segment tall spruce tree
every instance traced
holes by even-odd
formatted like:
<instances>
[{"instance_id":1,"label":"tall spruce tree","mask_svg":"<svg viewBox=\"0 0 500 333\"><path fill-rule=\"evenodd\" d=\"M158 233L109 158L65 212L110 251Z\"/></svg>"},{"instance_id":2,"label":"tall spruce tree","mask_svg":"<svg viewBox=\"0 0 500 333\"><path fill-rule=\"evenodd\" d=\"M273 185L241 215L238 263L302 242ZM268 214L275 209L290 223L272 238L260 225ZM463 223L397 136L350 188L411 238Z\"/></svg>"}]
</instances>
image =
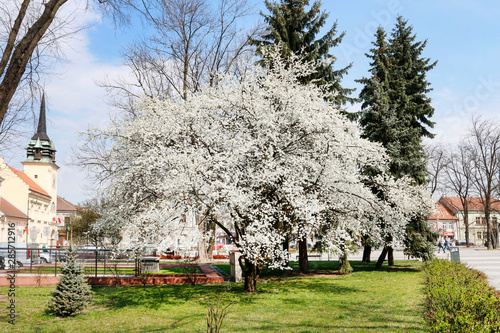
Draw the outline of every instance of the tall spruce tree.
<instances>
[{"instance_id":1,"label":"tall spruce tree","mask_svg":"<svg viewBox=\"0 0 500 333\"><path fill-rule=\"evenodd\" d=\"M317 36L321 28L325 25L329 14L320 11L321 1L314 1L308 11L305 7L310 5L308 0L282 0L278 2L273 2L266 0L265 4L270 14L260 13L268 25L267 32L259 39L251 40L257 46L256 55L262 55L262 48L275 44L280 44L283 59L287 59L291 54L300 55L306 61L312 61L317 64L316 72L300 80L305 84L313 81L320 86L327 87L331 93L331 101L340 106L355 100L348 96L355 90L342 87L341 82L342 77L346 75L351 65L341 69L334 69L335 58L329 53L331 48L336 46L341 42L346 32L340 33L337 37L337 22L322 38ZM307 240L303 238L298 240L299 256L299 270L304 273L309 272L309 267L307 255ZM284 226L288 230L292 230L291 226ZM288 240L284 246L288 248Z\"/></svg>"},{"instance_id":2,"label":"tall spruce tree","mask_svg":"<svg viewBox=\"0 0 500 333\"><path fill-rule=\"evenodd\" d=\"M320 11L321 1L314 1L309 10L305 9L309 4L309 0L282 0L278 2L273 2L266 0L265 5L271 14L267 15L261 12L265 22L268 24L267 31L261 38L252 40L257 47L256 55L262 55L262 47L274 44L281 44L283 58L287 59L290 54L302 55L305 61L313 61L317 63L317 72L303 79L305 84L314 80L320 86L328 85L332 95L332 100L341 106L354 100L348 96L355 90L342 87L340 81L347 73L351 65L341 69L334 69L335 58L329 53L331 48L336 46L341 42L346 32L340 33L337 37L337 22L322 38L317 36L321 28L325 25L329 14Z\"/></svg>"},{"instance_id":3,"label":"tall spruce tree","mask_svg":"<svg viewBox=\"0 0 500 333\"><path fill-rule=\"evenodd\" d=\"M362 109L359 113L359 122L364 131L364 136L370 140L382 143L391 159L389 166L391 173L398 178L405 176L411 177L417 185L425 183L425 156L422 145L422 137L432 138L433 134L429 130L434 124L430 119L435 111L427 94L431 91L430 84L426 79L426 73L435 66L436 62L431 63L430 59L421 57L427 41L417 42L411 26L399 15L396 24L388 42L384 31L380 26L375 35L374 46L367 55L371 60L371 77L357 80L364 85L359 97L363 100ZM424 217L412 221L407 228L406 253L427 260L432 257L432 243L434 239L434 235L428 227ZM386 247L382 253L377 266L381 265L387 253L389 257L389 264L393 264L391 247ZM390 234L386 240L390 244Z\"/></svg>"}]
</instances>

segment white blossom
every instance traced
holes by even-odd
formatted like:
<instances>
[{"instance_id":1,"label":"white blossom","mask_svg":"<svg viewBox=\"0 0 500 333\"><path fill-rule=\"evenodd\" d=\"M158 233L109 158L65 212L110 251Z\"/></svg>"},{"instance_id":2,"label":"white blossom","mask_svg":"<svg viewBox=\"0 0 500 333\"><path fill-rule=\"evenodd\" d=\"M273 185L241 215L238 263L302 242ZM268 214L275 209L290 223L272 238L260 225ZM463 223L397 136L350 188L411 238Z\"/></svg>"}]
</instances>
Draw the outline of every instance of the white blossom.
<instances>
[{"instance_id":1,"label":"white blossom","mask_svg":"<svg viewBox=\"0 0 500 333\"><path fill-rule=\"evenodd\" d=\"M414 186L408 178L396 180L385 174L388 158L382 146L361 138L359 127L345 118L333 103L328 102L322 90L313 84L301 85L298 79L311 73L313 67L293 56L285 65L275 49L267 55L273 65L264 67L247 65L241 76L226 75L218 86L206 88L186 101L177 101L143 98L138 106L139 113L136 118L113 122L113 126L103 131L94 130L87 133L89 140L108 140L112 142L100 162L99 174L109 180L106 192L111 203L109 212L100 220L100 227L118 230L125 236L128 248L147 244L162 247L186 231L182 217L188 210L204 215L208 212L219 214L230 213L237 233L235 243L245 257L255 263L266 263L273 267L282 267L288 255L280 245L290 235L302 236L323 228L326 221L320 217L326 211L334 212L336 223L324 237L332 251L336 251L348 241L354 241L362 235L368 235L377 240L390 233L396 243L402 241L406 225L413 216L427 213L433 204L424 186ZM196 228L191 228L187 237L192 243L202 236ZM379 170L379 176L369 177L362 171L367 167Z\"/></svg>"}]
</instances>

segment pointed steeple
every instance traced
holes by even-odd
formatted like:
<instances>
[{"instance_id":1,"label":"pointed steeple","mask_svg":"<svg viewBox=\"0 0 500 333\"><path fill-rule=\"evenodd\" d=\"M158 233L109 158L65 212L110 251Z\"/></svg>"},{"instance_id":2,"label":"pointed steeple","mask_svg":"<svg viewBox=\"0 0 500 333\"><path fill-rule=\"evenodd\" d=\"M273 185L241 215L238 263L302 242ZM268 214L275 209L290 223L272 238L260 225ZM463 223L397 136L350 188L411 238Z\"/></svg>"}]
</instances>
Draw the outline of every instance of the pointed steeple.
<instances>
[{"instance_id":1,"label":"pointed steeple","mask_svg":"<svg viewBox=\"0 0 500 333\"><path fill-rule=\"evenodd\" d=\"M47 163L55 163L55 153L56 151L53 143L47 135L45 101L45 96L43 92L41 103L37 131L31 139L28 145L27 150L27 157L26 161L35 161Z\"/></svg>"},{"instance_id":2,"label":"pointed steeple","mask_svg":"<svg viewBox=\"0 0 500 333\"><path fill-rule=\"evenodd\" d=\"M42 140L51 141L50 140L46 132L47 132L46 127L46 118L45 101L45 97L44 93L43 93L41 102L39 119L38 122L38 126L36 134L32 137L32 140L36 140L38 139Z\"/></svg>"}]
</instances>

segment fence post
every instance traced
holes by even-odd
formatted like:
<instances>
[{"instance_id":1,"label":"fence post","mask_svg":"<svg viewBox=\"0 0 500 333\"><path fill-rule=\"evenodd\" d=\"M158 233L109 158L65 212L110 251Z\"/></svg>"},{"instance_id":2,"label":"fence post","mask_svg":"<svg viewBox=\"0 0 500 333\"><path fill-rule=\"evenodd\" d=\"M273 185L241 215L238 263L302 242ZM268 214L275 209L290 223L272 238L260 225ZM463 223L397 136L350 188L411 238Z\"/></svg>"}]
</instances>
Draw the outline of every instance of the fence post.
<instances>
[{"instance_id":1,"label":"fence post","mask_svg":"<svg viewBox=\"0 0 500 333\"><path fill-rule=\"evenodd\" d=\"M57 275L57 265L58 251L56 247L56 249L54 258L54 262L55 266L54 265L55 270L54 271L56 277Z\"/></svg>"},{"instance_id":2,"label":"fence post","mask_svg":"<svg viewBox=\"0 0 500 333\"><path fill-rule=\"evenodd\" d=\"M97 248L95 251L95 276L97 279Z\"/></svg>"}]
</instances>

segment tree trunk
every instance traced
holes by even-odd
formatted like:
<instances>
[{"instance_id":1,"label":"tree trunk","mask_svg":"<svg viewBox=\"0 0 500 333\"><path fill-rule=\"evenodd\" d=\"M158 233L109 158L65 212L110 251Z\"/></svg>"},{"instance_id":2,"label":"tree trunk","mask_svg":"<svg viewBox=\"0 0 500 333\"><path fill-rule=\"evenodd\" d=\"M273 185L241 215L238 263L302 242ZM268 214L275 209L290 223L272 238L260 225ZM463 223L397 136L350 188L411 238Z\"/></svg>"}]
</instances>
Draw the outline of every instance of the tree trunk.
<instances>
[{"instance_id":1,"label":"tree trunk","mask_svg":"<svg viewBox=\"0 0 500 333\"><path fill-rule=\"evenodd\" d=\"M240 256L240 265L244 273L244 287L246 292L256 292L257 290L257 281L260 275L261 269L262 269L262 265L256 265L246 259L244 259L245 263L243 268L242 262Z\"/></svg>"},{"instance_id":2,"label":"tree trunk","mask_svg":"<svg viewBox=\"0 0 500 333\"><path fill-rule=\"evenodd\" d=\"M363 246L363 250L362 263L370 263L371 261L371 257L370 259L371 253L371 239L367 236L363 236L362 242L364 247Z\"/></svg>"},{"instance_id":3,"label":"tree trunk","mask_svg":"<svg viewBox=\"0 0 500 333\"><path fill-rule=\"evenodd\" d=\"M304 236L303 238L298 241L299 253L299 272L302 273L309 273L309 266L307 250L307 237Z\"/></svg>"},{"instance_id":4,"label":"tree trunk","mask_svg":"<svg viewBox=\"0 0 500 333\"><path fill-rule=\"evenodd\" d=\"M204 263L209 262L211 262L207 255L206 242L206 241L207 240L203 239L198 242L198 262Z\"/></svg>"},{"instance_id":5,"label":"tree trunk","mask_svg":"<svg viewBox=\"0 0 500 333\"><path fill-rule=\"evenodd\" d=\"M464 217L465 235L466 245L469 245L469 229L468 212L466 211L464 211Z\"/></svg>"},{"instance_id":6,"label":"tree trunk","mask_svg":"<svg viewBox=\"0 0 500 333\"><path fill-rule=\"evenodd\" d=\"M487 243L488 241L487 248L488 250L492 250L493 248L493 241L491 224L490 220L489 203L488 198L486 198L485 209L485 215L487 230Z\"/></svg>"},{"instance_id":7,"label":"tree trunk","mask_svg":"<svg viewBox=\"0 0 500 333\"><path fill-rule=\"evenodd\" d=\"M339 270L340 274L348 274L352 272L353 270L347 258L347 253L344 252L339 258Z\"/></svg>"},{"instance_id":8,"label":"tree trunk","mask_svg":"<svg viewBox=\"0 0 500 333\"><path fill-rule=\"evenodd\" d=\"M383 249L383 250L380 256L379 257L375 267L376 269L380 269L381 268L387 254L388 250L388 249L385 245Z\"/></svg>"},{"instance_id":9,"label":"tree trunk","mask_svg":"<svg viewBox=\"0 0 500 333\"><path fill-rule=\"evenodd\" d=\"M288 252L290 254L289 246L289 242L290 242L288 235L285 240L282 244L282 248L283 250ZM285 266L288 267L289 267L289 258L287 258L286 261Z\"/></svg>"},{"instance_id":10,"label":"tree trunk","mask_svg":"<svg viewBox=\"0 0 500 333\"><path fill-rule=\"evenodd\" d=\"M3 75L2 81L0 83L0 124L2 123L7 112L9 104L15 93L33 53L38 43L49 27L60 8L67 0L50 0L44 4L44 11L40 16L30 27L23 38L18 42L14 48L12 43L6 47L3 51L1 63L2 69L0 74ZM26 0L21 7L18 20L23 20L24 15ZM20 22L16 22L14 28L19 28ZM11 58L7 65L5 60ZM13 35L17 35L16 31Z\"/></svg>"},{"instance_id":11,"label":"tree trunk","mask_svg":"<svg viewBox=\"0 0 500 333\"><path fill-rule=\"evenodd\" d=\"M394 260L393 249L392 247L388 247L387 253L388 261L388 265L390 266L394 266Z\"/></svg>"},{"instance_id":12,"label":"tree trunk","mask_svg":"<svg viewBox=\"0 0 500 333\"><path fill-rule=\"evenodd\" d=\"M209 220L203 222L208 224L206 225L207 231L208 234L209 232L212 236L209 239L207 243L207 249L206 247L207 256L210 261L213 261L213 254L214 248L216 241L217 236L215 234L216 229L216 225L214 221L210 220Z\"/></svg>"}]
</instances>

